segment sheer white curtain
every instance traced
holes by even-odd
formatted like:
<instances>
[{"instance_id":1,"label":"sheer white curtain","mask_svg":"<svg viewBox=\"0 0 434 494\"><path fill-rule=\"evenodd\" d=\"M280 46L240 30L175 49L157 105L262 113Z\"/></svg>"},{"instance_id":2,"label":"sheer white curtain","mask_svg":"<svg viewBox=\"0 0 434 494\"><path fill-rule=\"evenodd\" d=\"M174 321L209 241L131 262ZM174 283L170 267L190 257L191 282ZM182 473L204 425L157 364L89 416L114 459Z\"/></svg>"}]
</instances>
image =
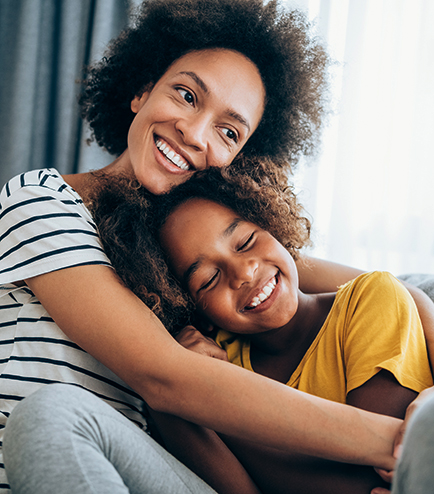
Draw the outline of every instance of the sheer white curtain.
<instances>
[{"instance_id":1,"label":"sheer white curtain","mask_svg":"<svg viewBox=\"0 0 434 494\"><path fill-rule=\"evenodd\" d=\"M294 178L300 198L313 219L313 238L316 248L309 254L369 270L378 269L391 271L395 274L410 272L434 273L434 2L430 0L288 0L287 4L307 10L319 34L325 39L331 54L340 64L331 69L335 111L324 133L322 150L314 163L301 165Z\"/></svg>"}]
</instances>

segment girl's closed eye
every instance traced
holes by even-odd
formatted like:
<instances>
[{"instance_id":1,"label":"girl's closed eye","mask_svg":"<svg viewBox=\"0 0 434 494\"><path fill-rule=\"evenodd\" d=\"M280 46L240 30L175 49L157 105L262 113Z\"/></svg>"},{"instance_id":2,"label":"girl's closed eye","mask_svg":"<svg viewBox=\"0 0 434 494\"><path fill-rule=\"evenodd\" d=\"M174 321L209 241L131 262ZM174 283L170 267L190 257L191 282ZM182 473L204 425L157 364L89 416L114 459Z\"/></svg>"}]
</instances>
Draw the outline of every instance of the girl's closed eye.
<instances>
[{"instance_id":1,"label":"girl's closed eye","mask_svg":"<svg viewBox=\"0 0 434 494\"><path fill-rule=\"evenodd\" d=\"M207 281L203 284L201 286L198 291L198 293L207 289L210 288L214 287L217 281L219 273L219 271L216 271L212 277Z\"/></svg>"},{"instance_id":2,"label":"girl's closed eye","mask_svg":"<svg viewBox=\"0 0 434 494\"><path fill-rule=\"evenodd\" d=\"M195 101L195 98L192 92L189 91L184 88L180 87L176 87L176 89L184 100L190 105L194 105Z\"/></svg>"},{"instance_id":3,"label":"girl's closed eye","mask_svg":"<svg viewBox=\"0 0 434 494\"><path fill-rule=\"evenodd\" d=\"M248 238L246 239L248 240L243 241L239 247L237 249L238 252L245 250L252 244L254 238L255 232L252 232Z\"/></svg>"}]
</instances>

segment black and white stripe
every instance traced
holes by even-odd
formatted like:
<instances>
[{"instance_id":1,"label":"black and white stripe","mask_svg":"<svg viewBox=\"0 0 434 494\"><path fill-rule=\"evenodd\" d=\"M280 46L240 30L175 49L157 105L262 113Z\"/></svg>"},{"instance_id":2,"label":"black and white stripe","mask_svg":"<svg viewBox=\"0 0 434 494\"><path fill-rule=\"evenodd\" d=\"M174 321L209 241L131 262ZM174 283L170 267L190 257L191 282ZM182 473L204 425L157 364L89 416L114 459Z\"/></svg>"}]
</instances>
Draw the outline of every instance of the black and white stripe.
<instances>
[{"instance_id":1,"label":"black and white stripe","mask_svg":"<svg viewBox=\"0 0 434 494\"><path fill-rule=\"evenodd\" d=\"M60 382L73 384L93 392L140 426L146 427L143 399L113 373L74 343L62 332L30 290L26 287L18 287L12 283L59 269L90 264L111 265L104 253L91 215L76 192L66 184L58 172L53 169L32 171L18 176L7 183L0 195L0 443L7 419L16 404L43 385ZM9 491L0 453L0 493Z\"/></svg>"}]
</instances>

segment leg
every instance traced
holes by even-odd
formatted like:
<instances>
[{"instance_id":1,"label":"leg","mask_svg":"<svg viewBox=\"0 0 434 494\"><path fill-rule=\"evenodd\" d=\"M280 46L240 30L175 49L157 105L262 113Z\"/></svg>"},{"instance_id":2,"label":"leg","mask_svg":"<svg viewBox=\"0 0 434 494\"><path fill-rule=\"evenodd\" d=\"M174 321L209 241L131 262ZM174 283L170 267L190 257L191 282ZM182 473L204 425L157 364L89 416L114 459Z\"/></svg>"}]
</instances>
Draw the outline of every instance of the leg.
<instances>
[{"instance_id":1,"label":"leg","mask_svg":"<svg viewBox=\"0 0 434 494\"><path fill-rule=\"evenodd\" d=\"M53 494L61 492L72 494L120 493L145 494L210 494L214 491L162 448L150 437L113 408L92 394L75 386L56 384L43 387L18 404L8 420L3 444L6 470L13 494Z\"/></svg>"},{"instance_id":2,"label":"leg","mask_svg":"<svg viewBox=\"0 0 434 494\"><path fill-rule=\"evenodd\" d=\"M404 439L402 455L398 462L394 478L392 489L392 494L425 494L433 491L434 481L434 396L432 396L415 412L411 419Z\"/></svg>"}]
</instances>

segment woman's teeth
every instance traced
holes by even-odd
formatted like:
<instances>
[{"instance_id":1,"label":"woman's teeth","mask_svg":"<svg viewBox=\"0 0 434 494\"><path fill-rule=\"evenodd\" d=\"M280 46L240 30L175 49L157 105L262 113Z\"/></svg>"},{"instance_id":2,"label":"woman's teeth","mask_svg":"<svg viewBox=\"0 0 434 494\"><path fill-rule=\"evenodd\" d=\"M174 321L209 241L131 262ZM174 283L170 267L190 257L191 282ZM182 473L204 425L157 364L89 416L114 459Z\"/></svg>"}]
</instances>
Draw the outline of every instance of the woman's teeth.
<instances>
[{"instance_id":1,"label":"woman's teeth","mask_svg":"<svg viewBox=\"0 0 434 494\"><path fill-rule=\"evenodd\" d=\"M190 167L181 156L177 154L172 150L170 148L166 143L158 139L156 141L156 146L166 157L169 160L178 167L183 170L189 170Z\"/></svg>"},{"instance_id":2,"label":"woman's teeth","mask_svg":"<svg viewBox=\"0 0 434 494\"><path fill-rule=\"evenodd\" d=\"M276 286L276 282L275 278L267 284L258 295L254 297L248 306L249 308L253 308L258 306L259 305L264 301L270 297Z\"/></svg>"}]
</instances>

